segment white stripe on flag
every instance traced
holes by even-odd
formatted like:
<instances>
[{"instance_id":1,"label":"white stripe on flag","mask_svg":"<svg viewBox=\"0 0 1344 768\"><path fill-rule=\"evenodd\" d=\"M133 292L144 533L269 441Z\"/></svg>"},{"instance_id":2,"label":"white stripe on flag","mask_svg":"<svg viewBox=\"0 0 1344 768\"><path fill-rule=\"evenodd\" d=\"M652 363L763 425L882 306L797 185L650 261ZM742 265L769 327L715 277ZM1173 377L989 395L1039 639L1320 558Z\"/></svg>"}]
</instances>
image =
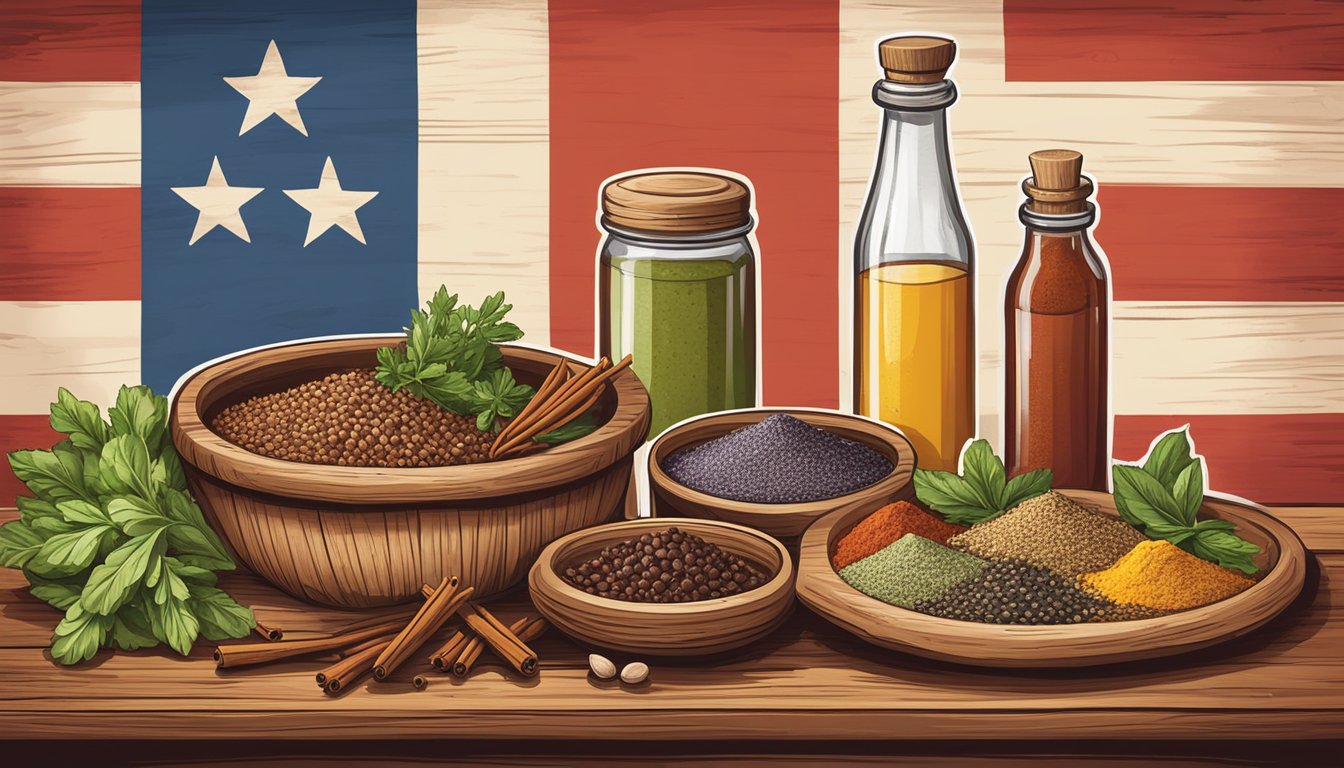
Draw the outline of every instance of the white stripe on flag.
<instances>
[{"instance_id":1,"label":"white stripe on flag","mask_svg":"<svg viewBox=\"0 0 1344 768\"><path fill-rule=\"evenodd\" d=\"M133 82L79 83L38 83L0 82L0 186L138 186L140 182L140 83Z\"/></svg>"},{"instance_id":2,"label":"white stripe on flag","mask_svg":"<svg viewBox=\"0 0 1344 768\"><path fill-rule=\"evenodd\" d=\"M421 0L418 11L420 127L419 234L419 290L422 298L443 284L473 304L486 294L505 289L514 309L509 318L525 330L528 342L549 343L549 170L548 25L546 0L471 1Z\"/></svg>"},{"instance_id":3,"label":"white stripe on flag","mask_svg":"<svg viewBox=\"0 0 1344 768\"><path fill-rule=\"evenodd\" d=\"M117 389L124 384L134 384L140 380L140 301L51 302L0 301L0 391L3 395L0 414L45 414L59 387L64 386L78 396L104 405L114 403Z\"/></svg>"}]
</instances>

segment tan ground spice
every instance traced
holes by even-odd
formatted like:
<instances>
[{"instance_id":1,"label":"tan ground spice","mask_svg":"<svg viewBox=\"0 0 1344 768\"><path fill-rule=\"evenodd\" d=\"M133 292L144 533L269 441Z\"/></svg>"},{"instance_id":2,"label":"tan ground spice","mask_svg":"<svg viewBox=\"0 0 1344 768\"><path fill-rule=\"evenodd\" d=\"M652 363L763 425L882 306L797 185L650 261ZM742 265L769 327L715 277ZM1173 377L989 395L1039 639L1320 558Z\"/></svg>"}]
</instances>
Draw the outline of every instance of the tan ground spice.
<instances>
[{"instance_id":1,"label":"tan ground spice","mask_svg":"<svg viewBox=\"0 0 1344 768\"><path fill-rule=\"evenodd\" d=\"M1253 581L1189 553L1165 540L1141 542L1109 568L1099 572L1083 574L1080 581L1085 588L1089 588L1115 603L1136 605L1164 611L1186 610L1228 598L1253 585Z\"/></svg>"},{"instance_id":2,"label":"tan ground spice","mask_svg":"<svg viewBox=\"0 0 1344 768\"><path fill-rule=\"evenodd\" d=\"M305 463L346 466L425 467L486 462L490 437L476 428L474 417L456 415L434 403L401 390L394 393L375 379L373 369L358 369L337 373L275 393L257 396L224 409L211 421L211 428L222 437L252 452L266 456Z\"/></svg>"},{"instance_id":3,"label":"tan ground spice","mask_svg":"<svg viewBox=\"0 0 1344 768\"><path fill-rule=\"evenodd\" d=\"M1022 503L1000 516L953 537L948 544L982 558L1023 561L1071 578L1083 573L1102 570L1109 567L1146 538L1138 531L1117 518L1085 508L1064 495L1051 491Z\"/></svg>"}]
</instances>

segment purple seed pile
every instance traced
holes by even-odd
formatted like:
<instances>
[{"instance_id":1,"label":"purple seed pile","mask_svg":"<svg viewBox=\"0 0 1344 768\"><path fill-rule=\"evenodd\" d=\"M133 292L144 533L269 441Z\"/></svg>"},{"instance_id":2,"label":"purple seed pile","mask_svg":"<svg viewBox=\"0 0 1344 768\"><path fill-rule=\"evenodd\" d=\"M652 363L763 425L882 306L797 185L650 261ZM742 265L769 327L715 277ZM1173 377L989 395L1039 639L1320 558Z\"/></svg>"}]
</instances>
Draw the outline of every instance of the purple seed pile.
<instances>
[{"instance_id":1,"label":"purple seed pile","mask_svg":"<svg viewBox=\"0 0 1344 768\"><path fill-rule=\"evenodd\" d=\"M774 414L760 421L699 445L677 450L660 464L669 477L688 488L721 498L754 503L804 503L843 496L878 482L894 469L889 460L869 447L812 426L787 414Z\"/></svg>"}]
</instances>

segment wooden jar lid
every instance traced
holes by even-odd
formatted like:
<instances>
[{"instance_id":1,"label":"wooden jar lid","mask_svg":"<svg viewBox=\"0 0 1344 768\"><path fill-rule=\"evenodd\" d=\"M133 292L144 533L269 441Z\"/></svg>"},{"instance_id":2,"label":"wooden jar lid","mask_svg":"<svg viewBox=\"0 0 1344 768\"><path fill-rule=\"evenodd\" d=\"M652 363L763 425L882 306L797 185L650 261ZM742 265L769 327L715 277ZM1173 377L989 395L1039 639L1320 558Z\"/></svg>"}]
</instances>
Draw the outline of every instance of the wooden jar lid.
<instances>
[{"instance_id":1,"label":"wooden jar lid","mask_svg":"<svg viewBox=\"0 0 1344 768\"><path fill-rule=\"evenodd\" d=\"M615 179L603 188L601 199L602 210L606 220L616 227L655 232L693 234L733 229L750 224L750 192L745 185L729 177L697 172L652 172L632 174Z\"/></svg>"},{"instance_id":2,"label":"wooden jar lid","mask_svg":"<svg viewBox=\"0 0 1344 768\"><path fill-rule=\"evenodd\" d=\"M879 59L888 80L901 83L926 84L941 82L955 59L956 45L953 40L939 37L923 36L899 36L882 41L879 45Z\"/></svg>"},{"instance_id":3,"label":"wooden jar lid","mask_svg":"<svg viewBox=\"0 0 1344 768\"><path fill-rule=\"evenodd\" d=\"M1034 175L1023 182L1023 189L1029 199L1028 208L1039 213L1060 214L1083 212L1087 209L1086 199L1093 193L1093 181L1081 175L1083 157L1081 153L1071 149L1048 149L1031 153L1028 158Z\"/></svg>"}]
</instances>

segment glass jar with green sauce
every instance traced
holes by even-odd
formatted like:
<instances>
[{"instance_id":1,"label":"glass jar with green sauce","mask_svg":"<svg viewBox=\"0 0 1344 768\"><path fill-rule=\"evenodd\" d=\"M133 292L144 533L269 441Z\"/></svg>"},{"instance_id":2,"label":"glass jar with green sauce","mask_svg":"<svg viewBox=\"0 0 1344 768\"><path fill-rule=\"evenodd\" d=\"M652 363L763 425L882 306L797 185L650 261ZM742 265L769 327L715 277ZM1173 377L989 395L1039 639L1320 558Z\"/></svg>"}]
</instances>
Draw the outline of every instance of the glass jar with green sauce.
<instances>
[{"instance_id":1,"label":"glass jar with green sauce","mask_svg":"<svg viewBox=\"0 0 1344 768\"><path fill-rule=\"evenodd\" d=\"M628 174L610 181L602 190L602 225L605 235L599 255L599 353L615 360L631 353L634 370L648 389L652 403L651 438L679 420L709 412L757 405L757 261L749 236L753 226L749 188L733 178L708 173L660 172Z\"/></svg>"}]
</instances>

